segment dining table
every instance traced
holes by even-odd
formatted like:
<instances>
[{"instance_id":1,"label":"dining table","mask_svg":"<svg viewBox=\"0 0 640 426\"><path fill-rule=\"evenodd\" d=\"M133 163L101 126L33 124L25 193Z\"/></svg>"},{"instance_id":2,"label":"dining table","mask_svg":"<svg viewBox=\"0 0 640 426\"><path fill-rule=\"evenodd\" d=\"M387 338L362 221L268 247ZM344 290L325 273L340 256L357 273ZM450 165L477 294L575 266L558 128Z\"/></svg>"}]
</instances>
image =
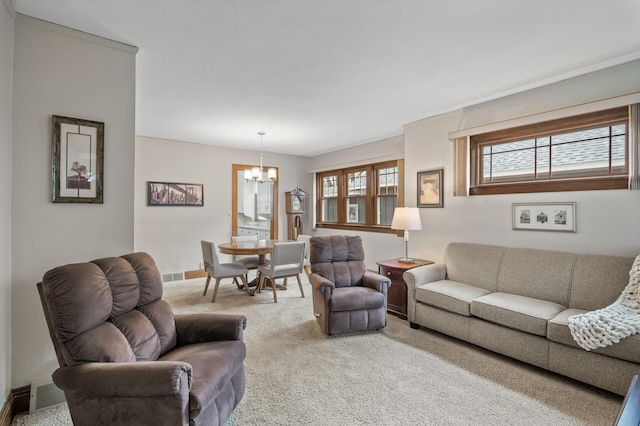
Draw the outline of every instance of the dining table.
<instances>
[{"instance_id":1,"label":"dining table","mask_svg":"<svg viewBox=\"0 0 640 426\"><path fill-rule=\"evenodd\" d=\"M220 253L239 256L246 255L258 255L259 259L259 265L262 265L266 263L266 255L271 254L275 243L279 242L279 240L271 239L266 240L229 242L222 243L218 245ZM248 283L249 287L253 287L257 288L258 282L258 275L252 281ZM267 279L265 283L265 287L271 287L271 280ZM286 290L286 287L277 284L277 289L282 290ZM249 293L253 296L255 289Z\"/></svg>"}]
</instances>

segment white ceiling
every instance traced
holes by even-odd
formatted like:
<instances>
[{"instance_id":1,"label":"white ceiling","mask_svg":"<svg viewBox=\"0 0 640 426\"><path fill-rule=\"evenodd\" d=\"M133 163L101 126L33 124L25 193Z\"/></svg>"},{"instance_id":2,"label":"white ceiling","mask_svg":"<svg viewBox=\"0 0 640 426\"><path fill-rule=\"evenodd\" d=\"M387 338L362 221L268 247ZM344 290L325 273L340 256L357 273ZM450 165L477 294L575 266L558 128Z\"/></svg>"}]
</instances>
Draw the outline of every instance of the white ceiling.
<instances>
[{"instance_id":1,"label":"white ceiling","mask_svg":"<svg viewBox=\"0 0 640 426\"><path fill-rule=\"evenodd\" d=\"M194 0L184 1L152 0L12 0L17 12L138 47L136 66L136 135L259 150L258 131L265 130L264 151L310 156L401 134L403 125L416 120L605 67L640 58L640 0L355 0Z\"/></svg>"}]
</instances>

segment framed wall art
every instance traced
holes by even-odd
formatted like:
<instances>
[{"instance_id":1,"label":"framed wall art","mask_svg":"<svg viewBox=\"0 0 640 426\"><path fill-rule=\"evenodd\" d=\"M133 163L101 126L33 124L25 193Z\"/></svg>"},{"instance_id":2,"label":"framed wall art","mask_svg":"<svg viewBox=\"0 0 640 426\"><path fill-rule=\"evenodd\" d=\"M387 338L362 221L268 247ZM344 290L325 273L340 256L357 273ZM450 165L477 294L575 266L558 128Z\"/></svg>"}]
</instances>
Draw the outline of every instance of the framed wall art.
<instances>
[{"instance_id":1,"label":"framed wall art","mask_svg":"<svg viewBox=\"0 0 640 426\"><path fill-rule=\"evenodd\" d=\"M436 170L423 171L417 172L417 207L428 207L443 208L443 177L444 169L434 169Z\"/></svg>"},{"instance_id":2,"label":"framed wall art","mask_svg":"<svg viewBox=\"0 0 640 426\"><path fill-rule=\"evenodd\" d=\"M577 232L576 219L576 202L562 203L513 203L512 208L512 229L517 230L554 231L561 232Z\"/></svg>"},{"instance_id":3,"label":"framed wall art","mask_svg":"<svg viewBox=\"0 0 640 426\"><path fill-rule=\"evenodd\" d=\"M200 207L204 205L203 194L203 184L162 182L150 182L147 183L148 206L193 206Z\"/></svg>"},{"instance_id":4,"label":"framed wall art","mask_svg":"<svg viewBox=\"0 0 640 426\"><path fill-rule=\"evenodd\" d=\"M358 210L359 206L356 204L350 204L348 205L347 218L347 222L350 223L357 223L359 220Z\"/></svg>"},{"instance_id":5,"label":"framed wall art","mask_svg":"<svg viewBox=\"0 0 640 426\"><path fill-rule=\"evenodd\" d=\"M52 203L103 203L104 132L104 124L105 123L52 115L53 127L52 154Z\"/></svg>"}]
</instances>

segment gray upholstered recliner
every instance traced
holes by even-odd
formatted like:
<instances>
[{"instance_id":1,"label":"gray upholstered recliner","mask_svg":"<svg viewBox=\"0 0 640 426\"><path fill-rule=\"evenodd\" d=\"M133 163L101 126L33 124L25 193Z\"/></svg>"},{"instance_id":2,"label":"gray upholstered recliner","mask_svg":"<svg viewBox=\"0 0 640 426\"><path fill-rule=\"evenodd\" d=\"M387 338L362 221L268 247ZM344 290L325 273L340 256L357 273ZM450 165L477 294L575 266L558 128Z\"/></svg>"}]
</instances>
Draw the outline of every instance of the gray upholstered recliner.
<instances>
[{"instance_id":1,"label":"gray upholstered recliner","mask_svg":"<svg viewBox=\"0 0 640 426\"><path fill-rule=\"evenodd\" d=\"M245 389L245 372L243 363L246 356L246 348L242 340L247 318L239 315L199 314L174 315L168 303L162 299L163 288L159 272L153 259L146 253L136 253L57 267L47 272L38 288L50 333L60 366L53 374L54 383L64 391L74 425L124 425L143 424L172 425L212 425L223 424L241 400Z\"/></svg>"},{"instance_id":2,"label":"gray upholstered recliner","mask_svg":"<svg viewBox=\"0 0 640 426\"><path fill-rule=\"evenodd\" d=\"M326 237L312 237L310 241L310 253L311 273L308 277L312 287L314 313L323 331L327 334L332 334L383 329L386 325L387 293L392 281L388 278L367 270L365 264L361 236L328 236Z\"/></svg>"}]
</instances>

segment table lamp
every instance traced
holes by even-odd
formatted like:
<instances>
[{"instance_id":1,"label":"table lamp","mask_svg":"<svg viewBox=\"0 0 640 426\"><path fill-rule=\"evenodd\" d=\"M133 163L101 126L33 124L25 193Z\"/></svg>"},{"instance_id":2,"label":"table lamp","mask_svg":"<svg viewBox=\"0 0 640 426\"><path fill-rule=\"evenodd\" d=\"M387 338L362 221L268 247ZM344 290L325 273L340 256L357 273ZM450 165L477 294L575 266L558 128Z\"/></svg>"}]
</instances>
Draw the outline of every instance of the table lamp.
<instances>
[{"instance_id":1,"label":"table lamp","mask_svg":"<svg viewBox=\"0 0 640 426\"><path fill-rule=\"evenodd\" d=\"M399 262L406 263L416 263L413 259L408 259L408 250L409 230L421 230L422 228L419 209L416 207L396 207L394 213L391 226L391 229L404 231L404 244L405 242L404 258L398 260Z\"/></svg>"}]
</instances>

